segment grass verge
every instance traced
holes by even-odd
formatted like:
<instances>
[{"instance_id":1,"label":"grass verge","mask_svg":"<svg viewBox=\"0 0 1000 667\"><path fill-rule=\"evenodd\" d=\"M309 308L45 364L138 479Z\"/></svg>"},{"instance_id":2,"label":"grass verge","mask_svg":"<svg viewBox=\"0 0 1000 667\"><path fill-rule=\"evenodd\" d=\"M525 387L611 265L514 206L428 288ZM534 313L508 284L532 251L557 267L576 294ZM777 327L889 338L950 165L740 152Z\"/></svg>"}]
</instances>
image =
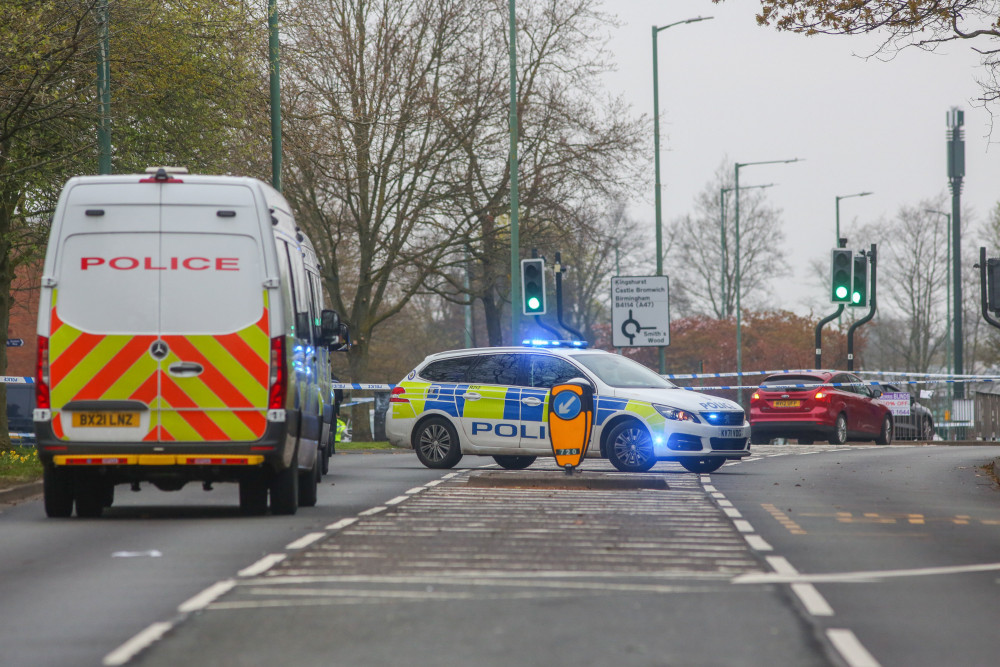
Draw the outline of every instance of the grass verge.
<instances>
[{"instance_id":1,"label":"grass verge","mask_svg":"<svg viewBox=\"0 0 1000 667\"><path fill-rule=\"evenodd\" d=\"M339 452L344 451L373 450L371 449L382 450L387 450L398 449L391 445L386 441L358 442L351 441L349 442L338 442L335 449Z\"/></svg>"},{"instance_id":2,"label":"grass verge","mask_svg":"<svg viewBox=\"0 0 1000 667\"><path fill-rule=\"evenodd\" d=\"M34 447L20 447L14 446L6 450L0 451L0 487L8 487L40 479L42 472L42 468Z\"/></svg>"}]
</instances>

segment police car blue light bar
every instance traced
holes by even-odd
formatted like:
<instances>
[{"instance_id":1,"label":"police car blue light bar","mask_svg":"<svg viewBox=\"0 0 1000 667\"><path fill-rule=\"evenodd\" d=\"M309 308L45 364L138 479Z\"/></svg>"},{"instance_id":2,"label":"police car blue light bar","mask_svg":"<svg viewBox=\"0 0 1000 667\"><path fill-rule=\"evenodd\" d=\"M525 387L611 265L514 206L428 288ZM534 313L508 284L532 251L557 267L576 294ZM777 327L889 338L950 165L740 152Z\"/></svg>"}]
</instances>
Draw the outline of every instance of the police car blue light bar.
<instances>
[{"instance_id":1,"label":"police car blue light bar","mask_svg":"<svg viewBox=\"0 0 1000 667\"><path fill-rule=\"evenodd\" d=\"M524 339L522 342L522 346L529 347L555 347L586 348L588 344L587 341L573 341L555 340L533 339Z\"/></svg>"}]
</instances>

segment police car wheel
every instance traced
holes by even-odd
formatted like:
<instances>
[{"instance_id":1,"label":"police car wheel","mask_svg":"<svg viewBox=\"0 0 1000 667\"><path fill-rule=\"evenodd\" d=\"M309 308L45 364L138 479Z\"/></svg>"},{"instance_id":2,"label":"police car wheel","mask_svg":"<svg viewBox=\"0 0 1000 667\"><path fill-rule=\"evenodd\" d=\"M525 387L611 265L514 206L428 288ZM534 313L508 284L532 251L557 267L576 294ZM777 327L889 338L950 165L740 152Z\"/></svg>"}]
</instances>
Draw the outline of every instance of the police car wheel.
<instances>
[{"instance_id":1,"label":"police car wheel","mask_svg":"<svg viewBox=\"0 0 1000 667\"><path fill-rule=\"evenodd\" d=\"M428 468L444 469L454 467L462 457L458 435L453 425L448 421L442 418L431 418L422 423L414 434L413 439L414 449L419 461Z\"/></svg>"},{"instance_id":2,"label":"police car wheel","mask_svg":"<svg viewBox=\"0 0 1000 667\"><path fill-rule=\"evenodd\" d=\"M689 472L705 474L713 472L722 467L726 459L719 457L714 457L710 458L688 458L680 460L681 465Z\"/></svg>"},{"instance_id":3,"label":"police car wheel","mask_svg":"<svg viewBox=\"0 0 1000 667\"><path fill-rule=\"evenodd\" d=\"M525 469L534 463L537 457L533 456L501 455L492 456L497 464L506 469L511 470L520 470Z\"/></svg>"},{"instance_id":4,"label":"police car wheel","mask_svg":"<svg viewBox=\"0 0 1000 667\"><path fill-rule=\"evenodd\" d=\"M656 462L651 438L647 430L640 423L633 421L627 421L619 424L613 428L609 435L607 451L608 457L614 467L623 472L645 472L652 468Z\"/></svg>"}]
</instances>

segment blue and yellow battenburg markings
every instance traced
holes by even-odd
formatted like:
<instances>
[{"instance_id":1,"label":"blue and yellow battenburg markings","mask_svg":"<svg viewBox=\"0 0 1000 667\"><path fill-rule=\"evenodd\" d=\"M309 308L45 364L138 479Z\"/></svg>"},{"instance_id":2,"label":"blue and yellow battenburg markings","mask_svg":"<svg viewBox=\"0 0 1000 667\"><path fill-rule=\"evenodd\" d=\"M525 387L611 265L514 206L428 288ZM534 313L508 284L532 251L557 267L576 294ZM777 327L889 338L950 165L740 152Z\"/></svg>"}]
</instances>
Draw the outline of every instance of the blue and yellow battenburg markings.
<instances>
[{"instance_id":1,"label":"blue and yellow battenburg markings","mask_svg":"<svg viewBox=\"0 0 1000 667\"><path fill-rule=\"evenodd\" d=\"M510 387L487 385L453 384L439 384L424 382L405 381L400 384L405 392L401 397L409 402L391 403L393 419L414 418L431 409L455 418L546 423L548 390L542 388ZM641 416L651 427L666 421L648 402L611 397L595 397L594 425L599 426L612 416L625 411ZM544 427L537 433L523 425L520 429L512 424L507 428L487 422L472 421L472 434L492 432L501 437L546 438ZM483 396L479 401L466 401L464 395L471 390ZM531 396L539 398L541 402L535 407L522 403L522 399Z\"/></svg>"}]
</instances>

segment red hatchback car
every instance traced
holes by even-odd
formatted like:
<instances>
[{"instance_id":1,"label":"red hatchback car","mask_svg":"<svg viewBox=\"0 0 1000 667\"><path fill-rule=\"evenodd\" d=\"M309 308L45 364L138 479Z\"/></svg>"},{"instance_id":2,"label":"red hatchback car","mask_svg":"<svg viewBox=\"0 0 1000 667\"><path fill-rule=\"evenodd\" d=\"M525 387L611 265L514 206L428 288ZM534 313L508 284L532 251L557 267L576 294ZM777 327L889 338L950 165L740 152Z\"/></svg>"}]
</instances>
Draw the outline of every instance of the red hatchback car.
<instances>
[{"instance_id":1,"label":"red hatchback car","mask_svg":"<svg viewBox=\"0 0 1000 667\"><path fill-rule=\"evenodd\" d=\"M880 401L881 391L866 384L855 375L838 371L821 371L812 373L793 373L772 375L766 378L752 396L749 416L752 444L764 444L777 437L792 438L803 444L810 444L817 440L827 440L832 444L842 444L849 440L873 440L878 444L890 444L893 437L893 418L889 408ZM849 386L816 386L824 384L844 384ZM787 385L813 385L799 387Z\"/></svg>"}]
</instances>

